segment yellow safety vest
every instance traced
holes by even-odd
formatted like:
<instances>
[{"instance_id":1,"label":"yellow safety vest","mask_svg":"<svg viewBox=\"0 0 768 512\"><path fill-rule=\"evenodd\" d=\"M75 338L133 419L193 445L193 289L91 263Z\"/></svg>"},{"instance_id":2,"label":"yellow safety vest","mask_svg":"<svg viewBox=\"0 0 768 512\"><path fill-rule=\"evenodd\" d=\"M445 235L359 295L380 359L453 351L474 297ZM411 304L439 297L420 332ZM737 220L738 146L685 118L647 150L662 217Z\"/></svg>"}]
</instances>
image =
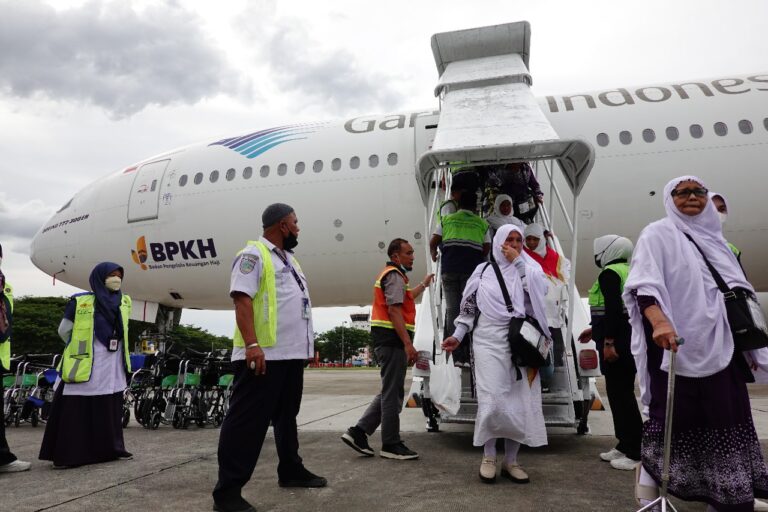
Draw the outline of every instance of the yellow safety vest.
<instances>
[{"instance_id":1,"label":"yellow safety vest","mask_svg":"<svg viewBox=\"0 0 768 512\"><path fill-rule=\"evenodd\" d=\"M11 343L10 337L0 344L0 363L5 370L10 370ZM13 311L13 288L6 280L4 292L9 301L11 314Z\"/></svg>"},{"instance_id":2,"label":"yellow safety vest","mask_svg":"<svg viewBox=\"0 0 768 512\"><path fill-rule=\"evenodd\" d=\"M260 347L270 347L277 344L277 307L275 271L269 248L262 241L248 241L246 246L252 246L258 249L263 263L258 292L252 299L252 303L255 333ZM233 339L235 348L245 348L245 340L236 325ZM301 273L301 269L296 258L290 255L292 265ZM238 257L243 253L244 249L237 253Z\"/></svg>"},{"instance_id":3,"label":"yellow safety vest","mask_svg":"<svg viewBox=\"0 0 768 512\"><path fill-rule=\"evenodd\" d=\"M84 294L76 297L75 314L74 324L70 341L64 350L60 368L62 380L66 383L82 383L90 380L93 366L93 343L95 300L95 294ZM121 317L123 324L123 348L126 372L130 374L131 368L128 340L128 325L131 308L131 298L123 293L120 308Z\"/></svg>"}]
</instances>

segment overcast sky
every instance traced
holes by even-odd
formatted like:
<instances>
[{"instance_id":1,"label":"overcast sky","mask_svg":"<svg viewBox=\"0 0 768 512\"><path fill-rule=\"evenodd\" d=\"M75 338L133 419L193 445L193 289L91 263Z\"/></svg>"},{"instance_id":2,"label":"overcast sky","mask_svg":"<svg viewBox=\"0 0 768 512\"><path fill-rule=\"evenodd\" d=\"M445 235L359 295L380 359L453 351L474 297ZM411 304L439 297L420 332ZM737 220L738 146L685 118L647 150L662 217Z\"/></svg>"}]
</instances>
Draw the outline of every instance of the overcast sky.
<instances>
[{"instance_id":1,"label":"overcast sky","mask_svg":"<svg viewBox=\"0 0 768 512\"><path fill-rule=\"evenodd\" d=\"M766 71L768 4L765 0L695 1L477 1L225 1L84 1L0 0L0 240L4 249L2 268L19 295L68 295L79 290L60 283L55 285L29 262L29 240L48 217L81 188L104 175L153 154L198 141L280 125L437 106L431 92L437 78L428 38L437 32L522 20L532 22L531 66L536 94L543 95ZM220 334L232 334L233 313L185 311L182 322L196 324ZM335 308L315 311L316 329L320 332L339 324L354 308Z\"/></svg>"}]
</instances>

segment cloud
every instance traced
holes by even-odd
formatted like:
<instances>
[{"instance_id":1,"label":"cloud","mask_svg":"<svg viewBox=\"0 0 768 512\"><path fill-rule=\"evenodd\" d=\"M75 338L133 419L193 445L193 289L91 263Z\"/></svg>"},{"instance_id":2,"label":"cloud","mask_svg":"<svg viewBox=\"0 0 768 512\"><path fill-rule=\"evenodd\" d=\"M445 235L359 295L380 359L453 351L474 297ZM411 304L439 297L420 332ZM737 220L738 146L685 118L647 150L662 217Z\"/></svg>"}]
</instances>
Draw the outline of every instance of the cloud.
<instances>
[{"instance_id":1,"label":"cloud","mask_svg":"<svg viewBox=\"0 0 768 512\"><path fill-rule=\"evenodd\" d=\"M238 26L252 44L255 40L256 58L268 65L272 79L281 90L303 97L306 104L321 102L326 109L335 114L346 114L351 111L358 112L361 107L371 111L391 111L402 107L406 97L393 86L393 77L372 71L375 62L368 63L368 67L361 66L355 55L348 50L335 48L328 49L317 39L312 37L312 26L302 19L290 17L283 18L276 16L273 4L269 2L261 2L249 6L239 19L244 20L260 19L259 25L243 22Z\"/></svg>"},{"instance_id":2,"label":"cloud","mask_svg":"<svg viewBox=\"0 0 768 512\"><path fill-rule=\"evenodd\" d=\"M213 46L202 31L203 19L175 5L159 5L135 12L127 2L90 1L78 8L58 11L38 0L7 0L0 3L0 92L17 97L32 97L40 95L56 100L81 102L102 107L114 118L122 118L137 113L149 105L193 104L204 98L223 94L237 94L245 78L227 65L224 53Z\"/></svg>"},{"instance_id":3,"label":"cloud","mask_svg":"<svg viewBox=\"0 0 768 512\"><path fill-rule=\"evenodd\" d=\"M17 202L7 199L6 193L0 192L0 241L4 246L6 241L13 241L13 247L17 252L28 253L31 240L42 225L51 217L55 209L47 205L43 201L36 199L25 202Z\"/></svg>"}]
</instances>

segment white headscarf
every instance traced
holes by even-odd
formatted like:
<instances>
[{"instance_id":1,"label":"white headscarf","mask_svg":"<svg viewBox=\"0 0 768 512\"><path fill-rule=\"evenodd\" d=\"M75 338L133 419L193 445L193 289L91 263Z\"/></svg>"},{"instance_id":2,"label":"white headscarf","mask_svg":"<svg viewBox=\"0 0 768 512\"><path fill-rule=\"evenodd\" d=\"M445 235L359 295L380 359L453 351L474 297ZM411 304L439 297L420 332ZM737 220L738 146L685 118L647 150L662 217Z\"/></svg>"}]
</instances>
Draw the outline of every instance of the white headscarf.
<instances>
[{"instance_id":1,"label":"white headscarf","mask_svg":"<svg viewBox=\"0 0 768 512\"><path fill-rule=\"evenodd\" d=\"M547 250L547 246L546 241L544 234L544 228L540 224L536 223L531 223L526 226L524 230L524 238L531 236L538 238L539 242L536 248L531 251L535 252L539 256L543 258L546 257Z\"/></svg>"},{"instance_id":2,"label":"white headscarf","mask_svg":"<svg viewBox=\"0 0 768 512\"><path fill-rule=\"evenodd\" d=\"M671 181L664 187L664 206L668 216L647 226L641 233L632 256L632 263L623 298L629 312L632 329L632 351L636 359L643 403L648 405L650 401L647 372L646 344L641 313L635 295L653 296L679 336L685 339L677 354L676 372L687 377L705 377L724 369L733 357L734 345L727 319L723 297L699 253L683 233L689 233L730 287L736 286L752 290L732 252L728 248L722 234L716 210L710 200L699 215L688 216L678 210L670 193L679 183L691 180L705 186L702 180L694 176L682 176ZM661 369L668 371L668 353L665 351Z\"/></svg>"},{"instance_id":3,"label":"white headscarf","mask_svg":"<svg viewBox=\"0 0 768 512\"><path fill-rule=\"evenodd\" d=\"M599 264L600 268L604 268L606 264L616 260L624 259L629 263L633 249L633 244L629 239L616 235L604 235L594 240L594 253L595 259Z\"/></svg>"},{"instance_id":4,"label":"white headscarf","mask_svg":"<svg viewBox=\"0 0 768 512\"><path fill-rule=\"evenodd\" d=\"M727 212L729 211L727 200L723 194L716 192L710 191L708 194L709 199L711 200L715 197L719 197L724 204ZM718 211L717 214L722 226L724 224L727 218L727 213L722 213Z\"/></svg>"},{"instance_id":5,"label":"white headscarf","mask_svg":"<svg viewBox=\"0 0 768 512\"><path fill-rule=\"evenodd\" d=\"M493 239L493 254L503 276L514 310L512 314L508 311L502 294L500 285L493 268L485 263L479 264L466 284L464 298L477 291L477 305L480 312L494 322L506 323L513 317L523 318L527 312L536 319L545 334L549 333L544 302L547 289L547 279L539 265L522 251L514 263L509 262L503 254L501 248L511 231L517 231L523 237L523 232L519 227L512 225L505 225L500 227ZM525 285L523 283L522 275L524 275ZM524 294L524 286L528 293Z\"/></svg>"},{"instance_id":6,"label":"white headscarf","mask_svg":"<svg viewBox=\"0 0 768 512\"><path fill-rule=\"evenodd\" d=\"M515 217L511 210L509 215L503 215L500 211L500 206L504 201L509 201L511 206L513 203L512 199L509 195L501 194L495 198L494 205L493 214L487 217L486 219L489 224L494 230L498 230L502 226L508 224L516 225L523 228L525 225L521 220Z\"/></svg>"}]
</instances>

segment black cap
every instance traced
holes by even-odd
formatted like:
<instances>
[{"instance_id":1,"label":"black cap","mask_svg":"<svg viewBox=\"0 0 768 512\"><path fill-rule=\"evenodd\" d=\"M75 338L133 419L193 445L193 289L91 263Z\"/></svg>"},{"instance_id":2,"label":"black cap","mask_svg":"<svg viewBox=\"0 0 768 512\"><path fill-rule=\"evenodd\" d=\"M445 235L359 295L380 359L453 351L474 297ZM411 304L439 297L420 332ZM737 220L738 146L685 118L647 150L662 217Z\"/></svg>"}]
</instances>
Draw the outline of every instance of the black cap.
<instances>
[{"instance_id":1,"label":"black cap","mask_svg":"<svg viewBox=\"0 0 768 512\"><path fill-rule=\"evenodd\" d=\"M275 203L268 206L264 211L262 215L262 220L263 228L267 228L275 224L294 211L292 207L283 203Z\"/></svg>"}]
</instances>

